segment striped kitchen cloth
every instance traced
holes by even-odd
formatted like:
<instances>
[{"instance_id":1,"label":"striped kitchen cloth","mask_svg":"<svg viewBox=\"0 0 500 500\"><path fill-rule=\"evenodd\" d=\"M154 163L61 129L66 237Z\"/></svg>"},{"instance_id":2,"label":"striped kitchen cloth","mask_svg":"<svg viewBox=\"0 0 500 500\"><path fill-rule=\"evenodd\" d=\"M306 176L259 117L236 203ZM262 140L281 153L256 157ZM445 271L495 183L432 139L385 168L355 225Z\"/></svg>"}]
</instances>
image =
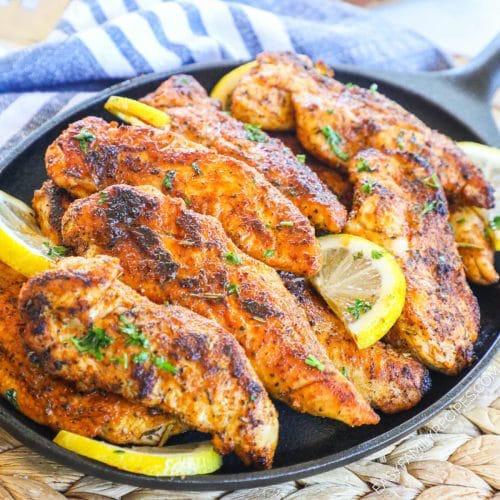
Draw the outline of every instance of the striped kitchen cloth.
<instances>
[{"instance_id":1,"label":"striped kitchen cloth","mask_svg":"<svg viewBox=\"0 0 500 500\"><path fill-rule=\"evenodd\" d=\"M251 58L263 50L292 50L325 60L328 64L344 63L404 71L444 69L449 66L448 58L421 36L385 22L372 13L335 0L169 0L72 0L54 31L44 43L0 57L0 161L23 138L55 114L72 106L112 83L141 74L178 68L188 63Z\"/></svg>"}]
</instances>

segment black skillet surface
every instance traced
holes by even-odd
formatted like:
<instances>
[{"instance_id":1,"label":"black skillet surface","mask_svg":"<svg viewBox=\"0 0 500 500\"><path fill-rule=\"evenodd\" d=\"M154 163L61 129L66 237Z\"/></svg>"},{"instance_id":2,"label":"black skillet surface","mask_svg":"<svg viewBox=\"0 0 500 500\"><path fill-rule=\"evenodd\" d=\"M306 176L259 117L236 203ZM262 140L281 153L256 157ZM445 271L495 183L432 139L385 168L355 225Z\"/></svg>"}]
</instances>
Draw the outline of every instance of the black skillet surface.
<instances>
[{"instance_id":1,"label":"black skillet surface","mask_svg":"<svg viewBox=\"0 0 500 500\"><path fill-rule=\"evenodd\" d=\"M280 438L273 469L268 471L256 471L243 467L234 455L225 457L222 469L213 475L180 478L153 478L123 472L64 450L51 442L52 432L19 414L0 397L0 425L25 444L46 456L81 472L116 482L157 489L208 490L228 490L266 485L319 473L354 461L388 445L418 427L452 402L474 381L479 394L492 378L478 377L495 353L500 325L500 286L473 288L481 306L481 332L476 346L477 362L457 377L448 377L438 374L432 374L433 387L419 405L408 412L383 417L378 425L352 429L338 422L297 413L280 403L276 403L280 417ZM337 68L336 75L339 80L366 86L377 81L380 91L400 103L432 126L459 140L474 140L499 145L500 140L486 106L493 86L494 74L500 79L500 52L490 46L465 72L450 71L431 75L407 75L360 71L354 68ZM51 120L20 145L0 167L0 188L29 203L34 190L45 180L44 155L46 148L69 123L89 115L111 118L102 106L109 95L122 95L137 98L153 90L172 73L168 72L133 79L114 86L66 113ZM191 74L210 90L222 75L238 64L212 64L183 67L183 72ZM171 443L199 440L202 436L193 432L173 439ZM465 125L468 117L475 117L478 122ZM472 403L471 398L461 402L466 406ZM455 106L455 113L449 112Z\"/></svg>"}]
</instances>

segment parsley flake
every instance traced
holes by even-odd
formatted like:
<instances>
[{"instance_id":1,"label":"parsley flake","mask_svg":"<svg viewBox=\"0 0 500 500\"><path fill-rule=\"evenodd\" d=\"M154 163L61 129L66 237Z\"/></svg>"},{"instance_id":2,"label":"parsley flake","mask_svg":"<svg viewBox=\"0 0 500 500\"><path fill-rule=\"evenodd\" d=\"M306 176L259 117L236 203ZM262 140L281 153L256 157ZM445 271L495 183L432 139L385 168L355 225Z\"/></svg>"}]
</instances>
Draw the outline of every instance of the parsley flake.
<instances>
[{"instance_id":1,"label":"parsley flake","mask_svg":"<svg viewBox=\"0 0 500 500\"><path fill-rule=\"evenodd\" d=\"M466 222L466 221L465 217L463 217L457 220L456 221L457 224L462 224Z\"/></svg>"},{"instance_id":2,"label":"parsley flake","mask_svg":"<svg viewBox=\"0 0 500 500\"><path fill-rule=\"evenodd\" d=\"M274 256L275 255L275 251L272 249L268 249L264 251L263 256L265 258L269 258Z\"/></svg>"},{"instance_id":3,"label":"parsley flake","mask_svg":"<svg viewBox=\"0 0 500 500\"><path fill-rule=\"evenodd\" d=\"M371 309L372 309L372 305L362 299L358 298L356 298L354 303L353 305L348 307L347 309L350 314L357 320L361 315L361 314L365 313Z\"/></svg>"},{"instance_id":4,"label":"parsley flake","mask_svg":"<svg viewBox=\"0 0 500 500\"><path fill-rule=\"evenodd\" d=\"M306 163L306 155L304 154L297 154L296 157L296 159L300 162L304 164Z\"/></svg>"},{"instance_id":5,"label":"parsley flake","mask_svg":"<svg viewBox=\"0 0 500 500\"><path fill-rule=\"evenodd\" d=\"M368 163L366 159L364 158L360 158L360 159L356 164L357 173L358 172L370 172L374 170Z\"/></svg>"},{"instance_id":6,"label":"parsley flake","mask_svg":"<svg viewBox=\"0 0 500 500\"><path fill-rule=\"evenodd\" d=\"M377 250L372 250L371 255L373 259L377 260L381 258L382 258L385 252Z\"/></svg>"},{"instance_id":7,"label":"parsley flake","mask_svg":"<svg viewBox=\"0 0 500 500\"><path fill-rule=\"evenodd\" d=\"M95 327L91 327L85 336L78 338L71 337L71 341L80 353L88 353L99 360L103 360L103 356L101 349L107 347L113 343L113 339L105 333L104 329Z\"/></svg>"},{"instance_id":8,"label":"parsley flake","mask_svg":"<svg viewBox=\"0 0 500 500\"><path fill-rule=\"evenodd\" d=\"M331 115L335 114L335 110L333 109L329 109L328 108L327 113Z\"/></svg>"},{"instance_id":9,"label":"parsley flake","mask_svg":"<svg viewBox=\"0 0 500 500\"><path fill-rule=\"evenodd\" d=\"M197 175L202 175L202 172L198 164L198 161L194 161L191 166L196 174Z\"/></svg>"},{"instance_id":10,"label":"parsley flake","mask_svg":"<svg viewBox=\"0 0 500 500\"><path fill-rule=\"evenodd\" d=\"M423 183L435 189L438 189L440 185L439 182L439 180L435 172L432 175L422 180Z\"/></svg>"},{"instance_id":11,"label":"parsley flake","mask_svg":"<svg viewBox=\"0 0 500 500\"><path fill-rule=\"evenodd\" d=\"M335 131L334 131L330 125L327 125L323 127L322 126L321 131L325 138L330 148L339 159L346 161L349 157L348 153L344 151L339 147L342 142L342 137Z\"/></svg>"},{"instance_id":12,"label":"parsley flake","mask_svg":"<svg viewBox=\"0 0 500 500\"><path fill-rule=\"evenodd\" d=\"M364 181L360 188L361 191L366 194L370 194L373 193L374 182L370 180L365 180L367 181Z\"/></svg>"},{"instance_id":13,"label":"parsley flake","mask_svg":"<svg viewBox=\"0 0 500 500\"><path fill-rule=\"evenodd\" d=\"M357 260L363 258L364 255L362 251L359 251L353 254L353 260Z\"/></svg>"},{"instance_id":14,"label":"parsley flake","mask_svg":"<svg viewBox=\"0 0 500 500\"><path fill-rule=\"evenodd\" d=\"M239 296L240 294L240 288L238 284L234 284L228 283L226 285L228 295L234 295Z\"/></svg>"},{"instance_id":15,"label":"parsley flake","mask_svg":"<svg viewBox=\"0 0 500 500\"><path fill-rule=\"evenodd\" d=\"M174 170L169 170L166 174L163 180L163 186L167 189L172 189L172 184L177 172Z\"/></svg>"},{"instance_id":16,"label":"parsley flake","mask_svg":"<svg viewBox=\"0 0 500 500\"><path fill-rule=\"evenodd\" d=\"M246 138L251 141L263 143L268 142L269 139L267 135L263 132L259 126L250 124L244 124L244 128L246 132Z\"/></svg>"},{"instance_id":17,"label":"parsley flake","mask_svg":"<svg viewBox=\"0 0 500 500\"><path fill-rule=\"evenodd\" d=\"M135 345L133 346L149 347L149 342L147 338L143 335L138 327L127 319L125 315L119 315L120 324L119 328L120 332L128 336L126 342L126 346Z\"/></svg>"},{"instance_id":18,"label":"parsley flake","mask_svg":"<svg viewBox=\"0 0 500 500\"><path fill-rule=\"evenodd\" d=\"M307 365L317 369L320 371L324 371L325 369L325 365L318 360L314 355L310 354L306 358L305 362Z\"/></svg>"},{"instance_id":19,"label":"parsley flake","mask_svg":"<svg viewBox=\"0 0 500 500\"><path fill-rule=\"evenodd\" d=\"M396 139L396 144L399 149L404 149L405 145L404 142L405 132L403 129L398 135Z\"/></svg>"},{"instance_id":20,"label":"parsley flake","mask_svg":"<svg viewBox=\"0 0 500 500\"><path fill-rule=\"evenodd\" d=\"M500 230L500 216L495 216L490 222L489 224L490 228L494 231Z\"/></svg>"},{"instance_id":21,"label":"parsley flake","mask_svg":"<svg viewBox=\"0 0 500 500\"><path fill-rule=\"evenodd\" d=\"M372 83L369 88L369 91L373 94L375 94L378 90L378 84L374 83Z\"/></svg>"},{"instance_id":22,"label":"parsley flake","mask_svg":"<svg viewBox=\"0 0 500 500\"><path fill-rule=\"evenodd\" d=\"M146 363L149 359L149 353L146 351L142 351L139 353L135 354L132 358L132 362L136 364L142 364Z\"/></svg>"},{"instance_id":23,"label":"parsley flake","mask_svg":"<svg viewBox=\"0 0 500 500\"><path fill-rule=\"evenodd\" d=\"M165 371L167 371L175 375L180 371L173 365L167 361L161 356L158 357L154 357L153 360L153 364L157 367Z\"/></svg>"},{"instance_id":24,"label":"parsley flake","mask_svg":"<svg viewBox=\"0 0 500 500\"><path fill-rule=\"evenodd\" d=\"M78 140L79 142L80 148L82 152L86 153L88 144L95 140L96 136L87 129L86 128L82 128L78 134L74 136L73 137L73 138Z\"/></svg>"},{"instance_id":25,"label":"parsley flake","mask_svg":"<svg viewBox=\"0 0 500 500\"><path fill-rule=\"evenodd\" d=\"M341 370L341 372L344 377L348 377L348 371L346 367L344 365Z\"/></svg>"},{"instance_id":26,"label":"parsley flake","mask_svg":"<svg viewBox=\"0 0 500 500\"><path fill-rule=\"evenodd\" d=\"M236 254L231 252L228 252L224 254L225 262L228 264L237 265L241 265L242 261L240 257Z\"/></svg>"},{"instance_id":27,"label":"parsley flake","mask_svg":"<svg viewBox=\"0 0 500 500\"><path fill-rule=\"evenodd\" d=\"M190 198L186 197L184 200L187 207L190 208L191 208L191 203Z\"/></svg>"},{"instance_id":28,"label":"parsley flake","mask_svg":"<svg viewBox=\"0 0 500 500\"><path fill-rule=\"evenodd\" d=\"M286 227L291 227L293 226L293 222L291 221L281 221L279 224L279 226Z\"/></svg>"},{"instance_id":29,"label":"parsley flake","mask_svg":"<svg viewBox=\"0 0 500 500\"><path fill-rule=\"evenodd\" d=\"M5 397L7 400L15 409L19 409L19 407L17 399L17 391L14 389L7 389L5 393Z\"/></svg>"},{"instance_id":30,"label":"parsley flake","mask_svg":"<svg viewBox=\"0 0 500 500\"><path fill-rule=\"evenodd\" d=\"M430 202L426 202L423 208L420 212L420 217L423 217L428 213L438 209L444 205L443 201L439 200L434 200Z\"/></svg>"},{"instance_id":31,"label":"parsley flake","mask_svg":"<svg viewBox=\"0 0 500 500\"><path fill-rule=\"evenodd\" d=\"M121 363L126 370L128 367L128 354L126 353L124 353L122 357L117 358L113 358L110 360L114 363Z\"/></svg>"},{"instance_id":32,"label":"parsley flake","mask_svg":"<svg viewBox=\"0 0 500 500\"><path fill-rule=\"evenodd\" d=\"M100 192L98 201L98 205L101 205L106 202L107 198L107 196L106 192L102 191L104 192Z\"/></svg>"},{"instance_id":33,"label":"parsley flake","mask_svg":"<svg viewBox=\"0 0 500 500\"><path fill-rule=\"evenodd\" d=\"M54 245L50 242L45 242L42 244L46 247L48 256L51 257L57 258L65 256L69 250L69 248L61 245Z\"/></svg>"},{"instance_id":34,"label":"parsley flake","mask_svg":"<svg viewBox=\"0 0 500 500\"><path fill-rule=\"evenodd\" d=\"M191 84L190 83L190 79L187 77L181 77L179 80L182 84L187 85Z\"/></svg>"}]
</instances>

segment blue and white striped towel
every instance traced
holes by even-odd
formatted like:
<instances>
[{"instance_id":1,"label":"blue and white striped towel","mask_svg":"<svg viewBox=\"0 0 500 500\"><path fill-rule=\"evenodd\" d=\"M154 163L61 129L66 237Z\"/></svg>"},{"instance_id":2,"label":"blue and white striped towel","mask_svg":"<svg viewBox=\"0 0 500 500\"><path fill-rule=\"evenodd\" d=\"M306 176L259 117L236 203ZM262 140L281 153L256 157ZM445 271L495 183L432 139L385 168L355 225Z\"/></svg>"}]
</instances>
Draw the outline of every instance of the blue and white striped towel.
<instances>
[{"instance_id":1,"label":"blue and white striped towel","mask_svg":"<svg viewBox=\"0 0 500 500\"><path fill-rule=\"evenodd\" d=\"M234 59L249 59L262 50L293 50L307 54L314 59L321 58L330 64L344 63L398 70L434 70L449 67L446 57L419 35L389 24L371 13L335 0L169 0L72 0L55 30L45 42L0 58L0 159L25 136L55 114L72 106L112 83L141 74L178 68L188 63Z\"/></svg>"}]
</instances>

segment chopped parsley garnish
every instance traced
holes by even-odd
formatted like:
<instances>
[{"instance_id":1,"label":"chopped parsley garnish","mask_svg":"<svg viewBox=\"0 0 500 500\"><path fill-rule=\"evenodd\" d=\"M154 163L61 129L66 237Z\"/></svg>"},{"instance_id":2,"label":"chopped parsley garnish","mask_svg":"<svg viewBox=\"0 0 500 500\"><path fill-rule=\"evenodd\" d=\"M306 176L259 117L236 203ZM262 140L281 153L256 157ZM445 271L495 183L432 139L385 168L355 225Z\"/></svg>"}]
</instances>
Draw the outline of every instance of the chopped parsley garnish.
<instances>
[{"instance_id":1,"label":"chopped parsley garnish","mask_svg":"<svg viewBox=\"0 0 500 500\"><path fill-rule=\"evenodd\" d=\"M101 349L107 347L113 343L113 339L105 333L105 329L94 327L92 327L84 337L78 338L71 337L71 341L79 352L84 353L89 353L97 359L102 361L103 355Z\"/></svg>"},{"instance_id":2,"label":"chopped parsley garnish","mask_svg":"<svg viewBox=\"0 0 500 500\"><path fill-rule=\"evenodd\" d=\"M482 248L481 246L476 244L465 242L456 242L457 248L465 248L476 249L481 250Z\"/></svg>"},{"instance_id":3,"label":"chopped parsley garnish","mask_svg":"<svg viewBox=\"0 0 500 500\"><path fill-rule=\"evenodd\" d=\"M325 365L319 361L316 357L310 354L306 357L305 363L310 366L316 368L320 371L324 371L325 369Z\"/></svg>"},{"instance_id":4,"label":"chopped parsley garnish","mask_svg":"<svg viewBox=\"0 0 500 500\"><path fill-rule=\"evenodd\" d=\"M224 254L225 262L228 264L237 265L241 265L242 261L240 257L236 254L231 252L228 252Z\"/></svg>"},{"instance_id":5,"label":"chopped parsley garnish","mask_svg":"<svg viewBox=\"0 0 500 500\"><path fill-rule=\"evenodd\" d=\"M494 231L500 230L500 216L495 216L490 222L489 224L490 228Z\"/></svg>"},{"instance_id":6,"label":"chopped parsley garnish","mask_svg":"<svg viewBox=\"0 0 500 500\"><path fill-rule=\"evenodd\" d=\"M268 249L264 251L263 256L265 258L269 258L274 256L275 255L275 251L272 249Z\"/></svg>"},{"instance_id":7,"label":"chopped parsley garnish","mask_svg":"<svg viewBox=\"0 0 500 500\"><path fill-rule=\"evenodd\" d=\"M351 82L347 82L345 85L346 88L355 88L359 86Z\"/></svg>"},{"instance_id":8,"label":"chopped parsley garnish","mask_svg":"<svg viewBox=\"0 0 500 500\"><path fill-rule=\"evenodd\" d=\"M368 163L365 158L360 158L360 159L356 164L356 168L358 172L370 172L374 170Z\"/></svg>"},{"instance_id":9,"label":"chopped parsley garnish","mask_svg":"<svg viewBox=\"0 0 500 500\"><path fill-rule=\"evenodd\" d=\"M17 391L14 389L7 389L5 393L5 397L10 404L16 409L19 409L17 398Z\"/></svg>"},{"instance_id":10,"label":"chopped parsley garnish","mask_svg":"<svg viewBox=\"0 0 500 500\"><path fill-rule=\"evenodd\" d=\"M291 221L281 221L279 224L280 226L285 227L291 227L293 226L293 222Z\"/></svg>"},{"instance_id":11,"label":"chopped parsley garnish","mask_svg":"<svg viewBox=\"0 0 500 500\"><path fill-rule=\"evenodd\" d=\"M136 364L143 364L148 361L149 357L149 353L146 351L141 351L140 353L136 354L132 357L132 362Z\"/></svg>"},{"instance_id":12,"label":"chopped parsley garnish","mask_svg":"<svg viewBox=\"0 0 500 500\"><path fill-rule=\"evenodd\" d=\"M186 206L189 208L191 207L191 202L189 198L187 196L184 201L185 201Z\"/></svg>"},{"instance_id":13,"label":"chopped parsley garnish","mask_svg":"<svg viewBox=\"0 0 500 500\"><path fill-rule=\"evenodd\" d=\"M384 253L383 251L376 250L372 250L371 255L373 259L377 260L381 258L383 258L382 257Z\"/></svg>"},{"instance_id":14,"label":"chopped parsley garnish","mask_svg":"<svg viewBox=\"0 0 500 500\"><path fill-rule=\"evenodd\" d=\"M457 224L462 224L466 222L466 221L465 217L463 217L457 220L456 221Z\"/></svg>"},{"instance_id":15,"label":"chopped parsley garnish","mask_svg":"<svg viewBox=\"0 0 500 500\"><path fill-rule=\"evenodd\" d=\"M47 255L50 257L54 257L56 258L65 256L69 250L69 248L61 245L54 245L50 242L45 242L42 244L46 247L47 251Z\"/></svg>"},{"instance_id":16,"label":"chopped parsley garnish","mask_svg":"<svg viewBox=\"0 0 500 500\"><path fill-rule=\"evenodd\" d=\"M378 84L374 83L372 83L369 88L369 91L373 94L375 94L378 90Z\"/></svg>"},{"instance_id":17,"label":"chopped parsley garnish","mask_svg":"<svg viewBox=\"0 0 500 500\"><path fill-rule=\"evenodd\" d=\"M228 295L234 295L239 296L240 292L240 288L238 284L234 284L228 283L226 285Z\"/></svg>"},{"instance_id":18,"label":"chopped parsley garnish","mask_svg":"<svg viewBox=\"0 0 500 500\"><path fill-rule=\"evenodd\" d=\"M125 452L125 450L114 450L113 453L118 454L124 454Z\"/></svg>"},{"instance_id":19,"label":"chopped parsley garnish","mask_svg":"<svg viewBox=\"0 0 500 500\"><path fill-rule=\"evenodd\" d=\"M194 161L191 165L194 171L197 175L202 175L202 172L199 166L197 161Z\"/></svg>"},{"instance_id":20,"label":"chopped parsley garnish","mask_svg":"<svg viewBox=\"0 0 500 500\"><path fill-rule=\"evenodd\" d=\"M124 353L122 357L118 358L113 358L110 360L114 363L121 363L126 370L128 367L128 354L126 353Z\"/></svg>"},{"instance_id":21,"label":"chopped parsley garnish","mask_svg":"<svg viewBox=\"0 0 500 500\"><path fill-rule=\"evenodd\" d=\"M364 255L362 251L359 251L353 254L353 260L357 260L363 258Z\"/></svg>"},{"instance_id":22,"label":"chopped parsley garnish","mask_svg":"<svg viewBox=\"0 0 500 500\"><path fill-rule=\"evenodd\" d=\"M306 160L306 155L304 154L297 154L296 157L298 161L304 164L305 164Z\"/></svg>"},{"instance_id":23,"label":"chopped parsley garnish","mask_svg":"<svg viewBox=\"0 0 500 500\"><path fill-rule=\"evenodd\" d=\"M362 192L366 194L370 194L373 193L374 182L370 180L365 180L367 181L364 181L360 188Z\"/></svg>"},{"instance_id":24,"label":"chopped parsley garnish","mask_svg":"<svg viewBox=\"0 0 500 500\"><path fill-rule=\"evenodd\" d=\"M107 199L107 194L104 192L102 192L99 194L98 205L102 205Z\"/></svg>"},{"instance_id":25,"label":"chopped parsley garnish","mask_svg":"<svg viewBox=\"0 0 500 500\"><path fill-rule=\"evenodd\" d=\"M348 372L346 367L344 365L341 370L341 372L344 377L348 377Z\"/></svg>"},{"instance_id":26,"label":"chopped parsley garnish","mask_svg":"<svg viewBox=\"0 0 500 500\"><path fill-rule=\"evenodd\" d=\"M422 180L423 183L435 189L438 189L440 185L439 182L439 180L435 172L432 175Z\"/></svg>"},{"instance_id":27,"label":"chopped parsley garnish","mask_svg":"<svg viewBox=\"0 0 500 500\"><path fill-rule=\"evenodd\" d=\"M177 172L174 170L169 170L166 174L163 180L163 186L167 189L172 189L172 184Z\"/></svg>"},{"instance_id":28,"label":"chopped parsley garnish","mask_svg":"<svg viewBox=\"0 0 500 500\"><path fill-rule=\"evenodd\" d=\"M348 307L347 309L350 314L357 320L361 315L361 314L365 313L371 309L372 305L362 299L358 298L356 298L354 303L353 305Z\"/></svg>"},{"instance_id":29,"label":"chopped parsley garnish","mask_svg":"<svg viewBox=\"0 0 500 500\"><path fill-rule=\"evenodd\" d=\"M138 327L127 319L124 315L119 315L120 324L119 328L120 332L128 336L126 342L126 346L134 345L135 346L148 347L149 343L148 339L143 335Z\"/></svg>"},{"instance_id":30,"label":"chopped parsley garnish","mask_svg":"<svg viewBox=\"0 0 500 500\"><path fill-rule=\"evenodd\" d=\"M79 141L80 148L82 152L86 153L88 144L95 140L96 136L88 130L86 128L82 128L78 134L72 137Z\"/></svg>"},{"instance_id":31,"label":"chopped parsley garnish","mask_svg":"<svg viewBox=\"0 0 500 500\"><path fill-rule=\"evenodd\" d=\"M328 114L333 115L335 112L335 110L333 109L328 109L327 112Z\"/></svg>"},{"instance_id":32,"label":"chopped parsley garnish","mask_svg":"<svg viewBox=\"0 0 500 500\"><path fill-rule=\"evenodd\" d=\"M246 138L251 141L263 143L267 142L269 139L267 135L263 132L259 126L250 124L244 124L244 128L246 132Z\"/></svg>"},{"instance_id":33,"label":"chopped parsley garnish","mask_svg":"<svg viewBox=\"0 0 500 500\"><path fill-rule=\"evenodd\" d=\"M426 202L423 208L420 213L420 217L424 217L427 213L431 212L444 205L443 201L439 200L434 200L430 202Z\"/></svg>"},{"instance_id":34,"label":"chopped parsley garnish","mask_svg":"<svg viewBox=\"0 0 500 500\"><path fill-rule=\"evenodd\" d=\"M298 195L296 194L298 194L296 190L292 189L291 188L288 192L290 196L294 197Z\"/></svg>"},{"instance_id":35,"label":"chopped parsley garnish","mask_svg":"<svg viewBox=\"0 0 500 500\"><path fill-rule=\"evenodd\" d=\"M400 131L400 132L397 137L396 141L396 145L401 149L404 149L405 146L403 140L404 142L405 131Z\"/></svg>"},{"instance_id":36,"label":"chopped parsley garnish","mask_svg":"<svg viewBox=\"0 0 500 500\"><path fill-rule=\"evenodd\" d=\"M190 84L190 79L186 77L182 77L178 80L183 84L188 85Z\"/></svg>"},{"instance_id":37,"label":"chopped parsley garnish","mask_svg":"<svg viewBox=\"0 0 500 500\"><path fill-rule=\"evenodd\" d=\"M322 126L321 131L325 138L330 148L339 159L346 161L349 157L348 153L344 151L339 147L342 142L342 137L335 131L334 131L330 125L327 125L323 127Z\"/></svg>"},{"instance_id":38,"label":"chopped parsley garnish","mask_svg":"<svg viewBox=\"0 0 500 500\"><path fill-rule=\"evenodd\" d=\"M157 367L161 369L169 372L175 375L180 371L174 366L167 361L161 356L158 357L154 357L153 360L153 364Z\"/></svg>"}]
</instances>

